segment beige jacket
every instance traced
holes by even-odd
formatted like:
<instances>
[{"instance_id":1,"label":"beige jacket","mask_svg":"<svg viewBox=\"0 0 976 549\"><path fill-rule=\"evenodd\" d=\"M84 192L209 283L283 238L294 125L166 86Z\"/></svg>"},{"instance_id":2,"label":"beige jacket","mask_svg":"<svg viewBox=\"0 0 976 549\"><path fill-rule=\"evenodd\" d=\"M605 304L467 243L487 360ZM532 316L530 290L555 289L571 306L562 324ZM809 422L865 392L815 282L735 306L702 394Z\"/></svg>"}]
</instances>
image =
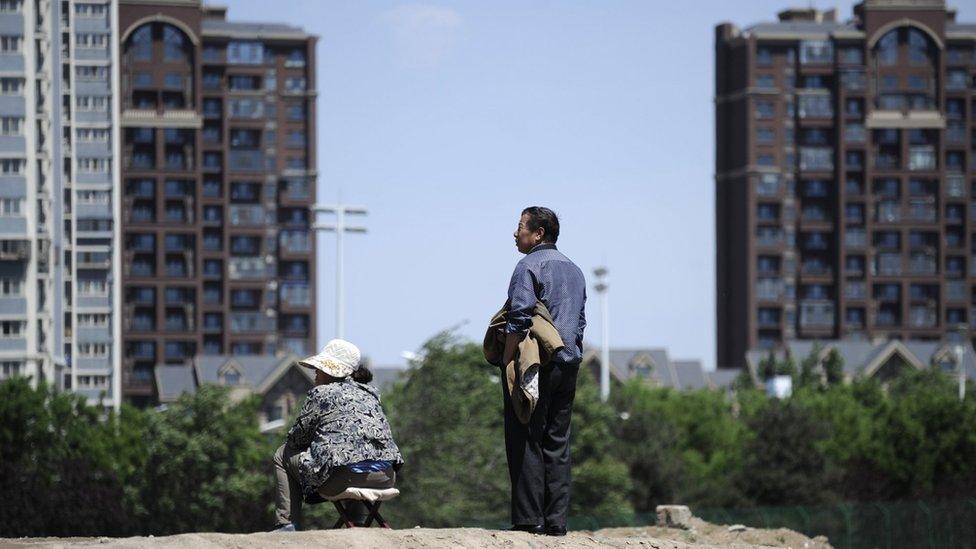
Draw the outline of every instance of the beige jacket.
<instances>
[{"instance_id":1,"label":"beige jacket","mask_svg":"<svg viewBox=\"0 0 976 549\"><path fill-rule=\"evenodd\" d=\"M507 364L502 365L506 335L503 329L506 323L507 309L503 308L491 318L484 340L483 351L488 363L504 368L504 376L515 413L520 422L524 424L528 423L538 400L538 376L540 367L547 364L553 355L565 346L554 325L550 313L543 303L537 302L533 315L531 328L519 345L514 359Z\"/></svg>"}]
</instances>

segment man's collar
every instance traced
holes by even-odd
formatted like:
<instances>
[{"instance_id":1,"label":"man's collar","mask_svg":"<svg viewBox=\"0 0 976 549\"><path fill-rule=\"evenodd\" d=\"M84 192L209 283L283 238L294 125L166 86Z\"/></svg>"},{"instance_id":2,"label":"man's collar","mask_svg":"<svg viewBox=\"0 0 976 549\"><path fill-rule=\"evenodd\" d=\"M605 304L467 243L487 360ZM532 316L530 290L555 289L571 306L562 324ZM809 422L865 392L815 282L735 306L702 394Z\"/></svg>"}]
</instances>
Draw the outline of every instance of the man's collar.
<instances>
[{"instance_id":1,"label":"man's collar","mask_svg":"<svg viewBox=\"0 0 976 549\"><path fill-rule=\"evenodd\" d=\"M532 248L529 253L530 254L537 251L544 250L553 249L553 250L557 249L556 245L552 243L545 242L537 245Z\"/></svg>"}]
</instances>

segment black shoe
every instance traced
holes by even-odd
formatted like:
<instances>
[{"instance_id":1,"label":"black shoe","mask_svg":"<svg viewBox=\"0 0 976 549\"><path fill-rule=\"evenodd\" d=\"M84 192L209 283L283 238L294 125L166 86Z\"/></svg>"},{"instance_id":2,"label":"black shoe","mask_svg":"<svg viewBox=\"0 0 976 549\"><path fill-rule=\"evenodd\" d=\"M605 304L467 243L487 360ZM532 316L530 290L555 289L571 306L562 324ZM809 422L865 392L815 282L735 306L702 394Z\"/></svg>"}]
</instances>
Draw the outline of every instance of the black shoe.
<instances>
[{"instance_id":1,"label":"black shoe","mask_svg":"<svg viewBox=\"0 0 976 549\"><path fill-rule=\"evenodd\" d=\"M565 526L558 526L553 525L545 527L545 535L552 536L567 536L567 531Z\"/></svg>"},{"instance_id":2,"label":"black shoe","mask_svg":"<svg viewBox=\"0 0 976 549\"><path fill-rule=\"evenodd\" d=\"M536 535L542 535L546 534L546 528L542 525L514 525L509 531L520 531L530 533Z\"/></svg>"}]
</instances>

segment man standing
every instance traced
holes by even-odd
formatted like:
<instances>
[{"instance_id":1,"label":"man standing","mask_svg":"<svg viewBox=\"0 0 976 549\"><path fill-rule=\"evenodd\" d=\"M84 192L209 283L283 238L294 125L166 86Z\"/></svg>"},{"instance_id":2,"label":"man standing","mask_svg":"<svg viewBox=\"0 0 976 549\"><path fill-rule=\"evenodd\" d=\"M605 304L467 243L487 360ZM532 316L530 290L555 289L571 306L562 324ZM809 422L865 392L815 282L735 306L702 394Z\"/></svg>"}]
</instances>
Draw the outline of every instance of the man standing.
<instances>
[{"instance_id":1,"label":"man standing","mask_svg":"<svg viewBox=\"0 0 976 549\"><path fill-rule=\"evenodd\" d=\"M527 425L520 422L514 412L506 383L502 383L505 394L505 441L512 488L511 514L514 529L538 534L565 535L570 493L570 425L578 371L582 356L582 345L585 322L585 280L582 271L555 247L559 232L559 222L555 213L546 207L530 207L523 210L514 236L518 250L525 255L515 267L508 292L504 365L513 359L519 345L531 326L533 313L537 300L547 307L564 345L540 370L538 402Z\"/></svg>"}]
</instances>

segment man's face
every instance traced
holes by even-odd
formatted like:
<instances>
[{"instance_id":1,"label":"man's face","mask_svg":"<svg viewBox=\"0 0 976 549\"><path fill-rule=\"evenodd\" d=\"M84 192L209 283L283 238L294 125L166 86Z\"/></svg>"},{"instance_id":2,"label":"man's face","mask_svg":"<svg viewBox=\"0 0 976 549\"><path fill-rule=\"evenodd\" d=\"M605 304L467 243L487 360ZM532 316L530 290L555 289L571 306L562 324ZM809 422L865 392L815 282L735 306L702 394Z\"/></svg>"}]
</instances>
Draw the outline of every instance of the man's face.
<instances>
[{"instance_id":1,"label":"man's face","mask_svg":"<svg viewBox=\"0 0 976 549\"><path fill-rule=\"evenodd\" d=\"M516 230L514 236L517 248L521 253L526 254L530 252L533 247L542 242L544 229L540 228L533 232L528 228L529 220L528 214L523 214L520 219Z\"/></svg>"}]
</instances>

